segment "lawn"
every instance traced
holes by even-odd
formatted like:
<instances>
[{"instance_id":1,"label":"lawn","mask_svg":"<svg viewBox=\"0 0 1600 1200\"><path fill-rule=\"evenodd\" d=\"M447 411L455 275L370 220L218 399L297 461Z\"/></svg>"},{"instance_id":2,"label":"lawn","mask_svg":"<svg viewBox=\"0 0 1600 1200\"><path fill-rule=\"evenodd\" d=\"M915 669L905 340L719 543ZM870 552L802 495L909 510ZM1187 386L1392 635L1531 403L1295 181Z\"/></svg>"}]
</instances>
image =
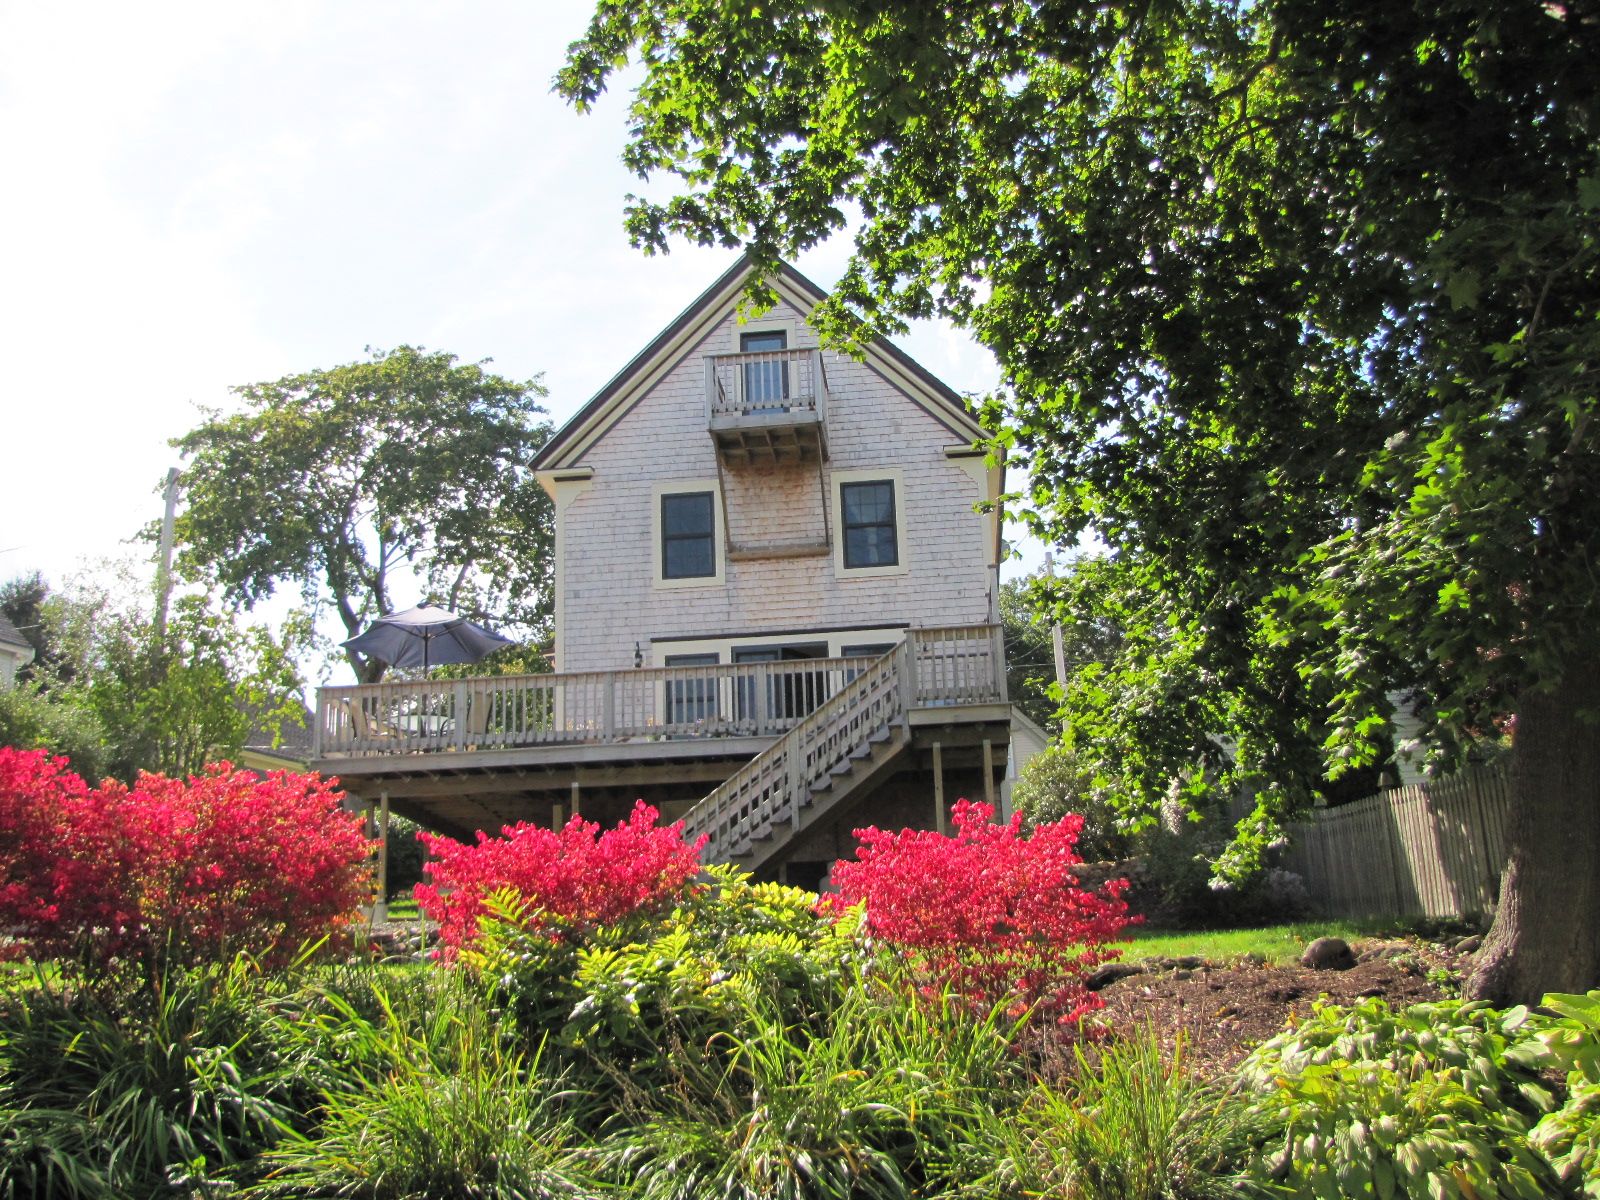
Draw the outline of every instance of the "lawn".
<instances>
[{"instance_id":1,"label":"lawn","mask_svg":"<svg viewBox=\"0 0 1600 1200\"><path fill-rule=\"evenodd\" d=\"M1199 956L1213 962L1224 962L1254 954L1271 964L1286 965L1297 962L1306 945L1320 936L1338 936L1348 941L1392 931L1392 924L1330 920L1240 929L1187 931L1138 928L1132 931L1133 944L1124 955L1130 960L1158 957Z\"/></svg>"}]
</instances>

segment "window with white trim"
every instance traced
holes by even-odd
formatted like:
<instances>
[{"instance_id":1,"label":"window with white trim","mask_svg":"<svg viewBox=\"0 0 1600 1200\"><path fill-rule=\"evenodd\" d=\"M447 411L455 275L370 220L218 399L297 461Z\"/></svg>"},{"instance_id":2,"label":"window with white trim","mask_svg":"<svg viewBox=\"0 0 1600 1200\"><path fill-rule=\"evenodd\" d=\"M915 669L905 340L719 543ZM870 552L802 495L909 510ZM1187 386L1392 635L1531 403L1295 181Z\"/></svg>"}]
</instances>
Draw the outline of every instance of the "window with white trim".
<instances>
[{"instance_id":1,"label":"window with white trim","mask_svg":"<svg viewBox=\"0 0 1600 1200\"><path fill-rule=\"evenodd\" d=\"M894 487L892 479L842 483L840 487L843 539L843 566L848 569L892 567L899 563Z\"/></svg>"},{"instance_id":2,"label":"window with white trim","mask_svg":"<svg viewBox=\"0 0 1600 1200\"><path fill-rule=\"evenodd\" d=\"M717 568L715 546L715 509L713 493L709 492L667 493L660 496L661 560L661 577L667 580L715 577Z\"/></svg>"}]
</instances>

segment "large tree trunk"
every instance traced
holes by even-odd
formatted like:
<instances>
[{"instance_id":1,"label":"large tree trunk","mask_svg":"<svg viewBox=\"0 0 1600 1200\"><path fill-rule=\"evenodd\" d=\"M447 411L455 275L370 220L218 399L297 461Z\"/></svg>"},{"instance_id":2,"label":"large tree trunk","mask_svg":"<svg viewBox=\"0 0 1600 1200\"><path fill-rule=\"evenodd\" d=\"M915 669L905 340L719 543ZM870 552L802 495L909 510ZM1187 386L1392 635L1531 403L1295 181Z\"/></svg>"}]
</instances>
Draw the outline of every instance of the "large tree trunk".
<instances>
[{"instance_id":1,"label":"large tree trunk","mask_svg":"<svg viewBox=\"0 0 1600 1200\"><path fill-rule=\"evenodd\" d=\"M1582 992L1600 985L1600 723L1600 669L1572 668L1555 690L1522 697L1517 715L1512 782L1512 804L1507 828L1509 859L1503 875L1496 917L1464 989L1469 997L1505 1004L1536 1003L1545 992Z\"/></svg>"}]
</instances>

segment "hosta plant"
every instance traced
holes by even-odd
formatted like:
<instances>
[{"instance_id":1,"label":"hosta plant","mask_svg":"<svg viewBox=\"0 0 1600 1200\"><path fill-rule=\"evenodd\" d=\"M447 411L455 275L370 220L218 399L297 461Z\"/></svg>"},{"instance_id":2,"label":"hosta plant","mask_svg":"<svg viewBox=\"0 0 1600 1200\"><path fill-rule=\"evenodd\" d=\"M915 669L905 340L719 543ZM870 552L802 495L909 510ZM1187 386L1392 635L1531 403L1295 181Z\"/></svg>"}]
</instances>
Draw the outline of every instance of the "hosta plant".
<instances>
[{"instance_id":1,"label":"hosta plant","mask_svg":"<svg viewBox=\"0 0 1600 1200\"><path fill-rule=\"evenodd\" d=\"M1600 1200L1600 989L1583 995L1547 994L1540 1005L1555 1012L1558 1018L1535 1034L1535 1042L1543 1055L1527 1057L1535 1064L1566 1071L1566 1099L1561 1108L1543 1117L1528 1136L1531 1144L1548 1158L1565 1183L1580 1190L1586 1200Z\"/></svg>"},{"instance_id":2,"label":"hosta plant","mask_svg":"<svg viewBox=\"0 0 1600 1200\"><path fill-rule=\"evenodd\" d=\"M1241 1067L1241 1090L1253 1099L1250 1111L1271 1132L1253 1166L1258 1183L1275 1185L1277 1194L1310 1200L1333 1196L1372 1196L1421 1200L1539 1200L1563 1194L1563 1187L1548 1163L1528 1142L1529 1131L1558 1101L1522 1050L1543 1025L1523 1008L1500 1012L1484 1004L1446 1001L1395 1011L1378 999L1345 1008L1319 1005L1309 1018L1258 1047Z\"/></svg>"}]
</instances>

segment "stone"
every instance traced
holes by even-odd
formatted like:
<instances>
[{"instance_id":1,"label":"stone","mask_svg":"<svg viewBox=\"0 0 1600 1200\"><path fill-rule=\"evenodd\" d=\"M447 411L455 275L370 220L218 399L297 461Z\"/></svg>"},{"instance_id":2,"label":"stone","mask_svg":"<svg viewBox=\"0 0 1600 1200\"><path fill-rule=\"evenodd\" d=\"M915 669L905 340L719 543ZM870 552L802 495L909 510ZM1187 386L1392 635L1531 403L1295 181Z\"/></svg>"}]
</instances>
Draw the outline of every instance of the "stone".
<instances>
[{"instance_id":1,"label":"stone","mask_svg":"<svg viewBox=\"0 0 1600 1200\"><path fill-rule=\"evenodd\" d=\"M1458 940L1453 947L1454 951L1461 954L1469 954L1474 953L1481 948L1483 941L1483 935L1474 934Z\"/></svg>"},{"instance_id":2,"label":"stone","mask_svg":"<svg viewBox=\"0 0 1600 1200\"><path fill-rule=\"evenodd\" d=\"M1302 966L1314 970L1344 970L1355 966L1355 958L1348 943L1337 937L1323 937L1315 940L1308 945L1301 958Z\"/></svg>"},{"instance_id":3,"label":"stone","mask_svg":"<svg viewBox=\"0 0 1600 1200\"><path fill-rule=\"evenodd\" d=\"M1194 955L1176 957L1172 961L1173 966L1177 968L1191 971L1200 969L1206 965L1206 961L1202 956Z\"/></svg>"},{"instance_id":4,"label":"stone","mask_svg":"<svg viewBox=\"0 0 1600 1200\"><path fill-rule=\"evenodd\" d=\"M1085 987L1091 991L1098 991L1119 980L1146 973L1144 964L1133 962L1111 962L1103 964L1086 978Z\"/></svg>"}]
</instances>

